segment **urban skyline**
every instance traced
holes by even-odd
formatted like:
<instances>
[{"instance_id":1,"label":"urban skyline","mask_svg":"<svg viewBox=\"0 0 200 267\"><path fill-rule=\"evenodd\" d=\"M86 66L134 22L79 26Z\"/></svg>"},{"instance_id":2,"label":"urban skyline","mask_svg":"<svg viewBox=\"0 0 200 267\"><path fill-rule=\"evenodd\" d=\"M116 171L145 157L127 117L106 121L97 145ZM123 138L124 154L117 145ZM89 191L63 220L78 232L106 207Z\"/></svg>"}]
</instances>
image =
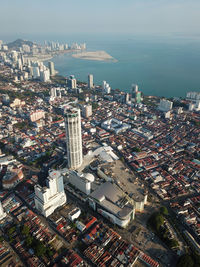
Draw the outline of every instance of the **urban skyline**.
<instances>
[{"instance_id":1,"label":"urban skyline","mask_svg":"<svg viewBox=\"0 0 200 267\"><path fill-rule=\"evenodd\" d=\"M176 0L172 2L165 0L126 0L94 1L84 0L66 1L62 0L57 3L52 0L28 2L24 0L1 2L0 17L0 119L0 267L59 267L66 266L88 267L92 266L101 267L200 267L200 93L197 87L200 82L199 77L200 3L196 0ZM152 90L148 91L143 82L146 78L148 88L152 83Z\"/></svg>"}]
</instances>

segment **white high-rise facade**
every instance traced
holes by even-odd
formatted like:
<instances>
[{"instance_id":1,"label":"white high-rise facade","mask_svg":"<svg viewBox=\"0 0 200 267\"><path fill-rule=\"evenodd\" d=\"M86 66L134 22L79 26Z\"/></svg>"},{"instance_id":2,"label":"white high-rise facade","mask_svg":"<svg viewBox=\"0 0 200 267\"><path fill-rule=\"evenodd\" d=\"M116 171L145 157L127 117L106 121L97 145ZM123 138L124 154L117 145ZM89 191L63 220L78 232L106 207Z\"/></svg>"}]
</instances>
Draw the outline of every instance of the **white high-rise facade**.
<instances>
[{"instance_id":1,"label":"white high-rise facade","mask_svg":"<svg viewBox=\"0 0 200 267\"><path fill-rule=\"evenodd\" d=\"M70 108L66 110L64 115L65 119L66 137L67 149L68 163L68 167L71 169L75 169L79 168L82 164L82 143L81 126L81 122L80 109L76 108Z\"/></svg>"},{"instance_id":2,"label":"white high-rise facade","mask_svg":"<svg viewBox=\"0 0 200 267\"><path fill-rule=\"evenodd\" d=\"M1 201L0 202L0 220L4 219L6 216L6 214L3 209Z\"/></svg>"},{"instance_id":3,"label":"white high-rise facade","mask_svg":"<svg viewBox=\"0 0 200 267\"><path fill-rule=\"evenodd\" d=\"M88 76L88 88L90 88L90 89L94 87L93 80L93 76L94 75L90 74Z\"/></svg>"},{"instance_id":4,"label":"white high-rise facade","mask_svg":"<svg viewBox=\"0 0 200 267\"><path fill-rule=\"evenodd\" d=\"M64 189L63 181L63 177L60 173L59 171L50 171L49 176L46 181L46 187L41 187L40 185L36 185L35 188L35 204L36 208L40 213L46 217L50 216L54 211L57 208L65 204L66 202L66 195Z\"/></svg>"}]
</instances>

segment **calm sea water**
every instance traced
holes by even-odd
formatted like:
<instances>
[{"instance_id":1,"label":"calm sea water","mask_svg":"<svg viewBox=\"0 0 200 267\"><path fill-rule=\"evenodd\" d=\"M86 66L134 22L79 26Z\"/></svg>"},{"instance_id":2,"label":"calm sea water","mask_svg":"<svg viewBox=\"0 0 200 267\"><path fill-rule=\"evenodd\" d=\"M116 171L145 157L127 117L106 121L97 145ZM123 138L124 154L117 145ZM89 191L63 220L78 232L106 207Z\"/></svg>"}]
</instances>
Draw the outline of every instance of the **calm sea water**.
<instances>
[{"instance_id":1,"label":"calm sea water","mask_svg":"<svg viewBox=\"0 0 200 267\"><path fill-rule=\"evenodd\" d=\"M52 60L55 64L55 68L62 75L67 76L74 74L78 80L87 81L87 75L91 72L94 76L94 80L95 84L101 84L104 79L110 84L113 89L118 88L125 91L130 91L132 82L138 84L140 89L147 95L154 95L170 97L175 96L180 97L184 97L187 91L200 91L200 37L196 36L185 36L177 35L161 37L145 36L132 36L94 35L87 36L83 34L82 35L60 36L24 37L27 39L38 41L50 40L69 43L76 42L87 42L87 51L104 50L119 61L115 62L102 62L85 60L73 58L69 54L59 55Z\"/></svg>"}]
</instances>

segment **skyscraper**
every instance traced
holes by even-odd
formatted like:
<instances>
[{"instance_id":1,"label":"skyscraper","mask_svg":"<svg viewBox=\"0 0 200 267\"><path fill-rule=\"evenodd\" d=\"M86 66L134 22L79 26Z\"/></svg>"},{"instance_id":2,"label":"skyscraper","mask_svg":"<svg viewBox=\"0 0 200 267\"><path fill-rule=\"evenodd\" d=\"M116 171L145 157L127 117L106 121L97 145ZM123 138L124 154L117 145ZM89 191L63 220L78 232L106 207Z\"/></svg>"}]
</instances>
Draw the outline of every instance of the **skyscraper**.
<instances>
[{"instance_id":1,"label":"skyscraper","mask_svg":"<svg viewBox=\"0 0 200 267\"><path fill-rule=\"evenodd\" d=\"M49 61L48 64L50 72L50 74L51 76L55 75L55 71L54 64L53 62Z\"/></svg>"},{"instance_id":2,"label":"skyscraper","mask_svg":"<svg viewBox=\"0 0 200 267\"><path fill-rule=\"evenodd\" d=\"M68 163L68 167L71 169L76 169L81 166L82 162L82 143L81 126L81 122L80 109L76 108L70 108L66 110L65 111L64 115L65 119L66 137L67 149Z\"/></svg>"},{"instance_id":3,"label":"skyscraper","mask_svg":"<svg viewBox=\"0 0 200 267\"><path fill-rule=\"evenodd\" d=\"M131 98L132 102L137 103L141 103L142 99L142 95L141 91L138 91L138 85L136 84L132 84L132 89Z\"/></svg>"},{"instance_id":4,"label":"skyscraper","mask_svg":"<svg viewBox=\"0 0 200 267\"><path fill-rule=\"evenodd\" d=\"M94 75L90 74L88 76L88 88L90 88L90 89L94 87L93 80L93 76Z\"/></svg>"},{"instance_id":5,"label":"skyscraper","mask_svg":"<svg viewBox=\"0 0 200 267\"><path fill-rule=\"evenodd\" d=\"M138 85L136 84L132 84L132 98L135 98L135 96L138 91Z\"/></svg>"}]
</instances>

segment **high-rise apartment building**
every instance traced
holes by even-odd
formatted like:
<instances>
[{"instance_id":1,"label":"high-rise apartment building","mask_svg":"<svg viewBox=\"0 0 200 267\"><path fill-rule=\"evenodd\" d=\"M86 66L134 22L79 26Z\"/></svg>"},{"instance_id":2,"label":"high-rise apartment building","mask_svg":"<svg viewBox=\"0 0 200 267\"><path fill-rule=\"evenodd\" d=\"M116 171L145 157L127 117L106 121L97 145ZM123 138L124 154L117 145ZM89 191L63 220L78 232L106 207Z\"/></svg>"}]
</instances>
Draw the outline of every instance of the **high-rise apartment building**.
<instances>
[{"instance_id":1,"label":"high-rise apartment building","mask_svg":"<svg viewBox=\"0 0 200 267\"><path fill-rule=\"evenodd\" d=\"M64 115L65 119L66 137L67 149L68 163L68 167L71 169L76 169L81 166L82 162L82 143L81 126L81 122L80 109L76 108L70 108L66 110L65 111Z\"/></svg>"},{"instance_id":2,"label":"high-rise apartment building","mask_svg":"<svg viewBox=\"0 0 200 267\"><path fill-rule=\"evenodd\" d=\"M50 75L53 76L55 75L55 71L54 64L52 61L49 61L48 64L50 72Z\"/></svg>"},{"instance_id":3,"label":"high-rise apartment building","mask_svg":"<svg viewBox=\"0 0 200 267\"><path fill-rule=\"evenodd\" d=\"M88 76L88 88L92 89L94 87L93 80L93 76L94 75L90 74Z\"/></svg>"},{"instance_id":4,"label":"high-rise apartment building","mask_svg":"<svg viewBox=\"0 0 200 267\"><path fill-rule=\"evenodd\" d=\"M70 75L69 79L67 81L67 86L72 89L76 89L77 85L76 80L74 76L75 75Z\"/></svg>"},{"instance_id":5,"label":"high-rise apartment building","mask_svg":"<svg viewBox=\"0 0 200 267\"><path fill-rule=\"evenodd\" d=\"M39 185L35 185L35 204L36 208L40 213L46 217L50 216L54 211L57 208L65 204L66 202L66 195L64 189L63 181L63 177L60 173L59 171L54 171L54 170L49 173L49 176L46 181L46 187L42 187Z\"/></svg>"},{"instance_id":6,"label":"high-rise apartment building","mask_svg":"<svg viewBox=\"0 0 200 267\"><path fill-rule=\"evenodd\" d=\"M173 106L173 102L170 101L165 99L161 99L159 104L158 108L160 111L167 112L171 110Z\"/></svg>"}]
</instances>

